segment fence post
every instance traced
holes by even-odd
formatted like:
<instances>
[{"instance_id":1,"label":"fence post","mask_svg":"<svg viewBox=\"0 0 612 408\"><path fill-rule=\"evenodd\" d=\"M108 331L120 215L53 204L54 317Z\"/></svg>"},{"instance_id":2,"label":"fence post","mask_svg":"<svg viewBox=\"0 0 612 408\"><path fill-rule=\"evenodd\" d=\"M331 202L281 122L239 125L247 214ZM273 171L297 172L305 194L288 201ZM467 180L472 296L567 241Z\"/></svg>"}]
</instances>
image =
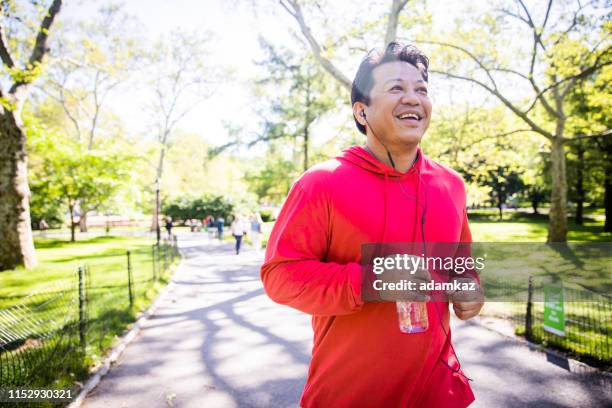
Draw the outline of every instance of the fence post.
<instances>
[{"instance_id":1,"label":"fence post","mask_svg":"<svg viewBox=\"0 0 612 408\"><path fill-rule=\"evenodd\" d=\"M80 346L84 349L86 345L85 328L85 300L83 283L84 277L84 269L81 265L78 269L78 274L79 308L79 332Z\"/></svg>"},{"instance_id":2,"label":"fence post","mask_svg":"<svg viewBox=\"0 0 612 408\"><path fill-rule=\"evenodd\" d=\"M131 255L131 251L127 249L127 261L128 281L129 301L130 307L134 306L133 305L132 278Z\"/></svg>"},{"instance_id":3,"label":"fence post","mask_svg":"<svg viewBox=\"0 0 612 408\"><path fill-rule=\"evenodd\" d=\"M525 338L530 341L534 340L533 339L533 318L532 314L533 302L533 278L534 277L530 276L528 286L528 293L526 314L525 321Z\"/></svg>"}]
</instances>

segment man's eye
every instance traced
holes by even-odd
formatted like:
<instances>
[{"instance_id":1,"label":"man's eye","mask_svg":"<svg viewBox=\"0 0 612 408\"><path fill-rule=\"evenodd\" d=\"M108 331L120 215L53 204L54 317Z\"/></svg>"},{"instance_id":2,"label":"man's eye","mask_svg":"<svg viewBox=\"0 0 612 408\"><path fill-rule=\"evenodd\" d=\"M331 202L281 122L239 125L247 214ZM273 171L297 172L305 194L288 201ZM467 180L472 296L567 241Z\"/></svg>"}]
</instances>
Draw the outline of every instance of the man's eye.
<instances>
[{"instance_id":1,"label":"man's eye","mask_svg":"<svg viewBox=\"0 0 612 408\"><path fill-rule=\"evenodd\" d=\"M392 91L397 90L401 91L402 90L404 89L401 86L397 85L393 86L391 89Z\"/></svg>"},{"instance_id":2,"label":"man's eye","mask_svg":"<svg viewBox=\"0 0 612 408\"><path fill-rule=\"evenodd\" d=\"M425 88L420 88L416 90L418 91L417 92L427 95L428 94L428 90Z\"/></svg>"}]
</instances>

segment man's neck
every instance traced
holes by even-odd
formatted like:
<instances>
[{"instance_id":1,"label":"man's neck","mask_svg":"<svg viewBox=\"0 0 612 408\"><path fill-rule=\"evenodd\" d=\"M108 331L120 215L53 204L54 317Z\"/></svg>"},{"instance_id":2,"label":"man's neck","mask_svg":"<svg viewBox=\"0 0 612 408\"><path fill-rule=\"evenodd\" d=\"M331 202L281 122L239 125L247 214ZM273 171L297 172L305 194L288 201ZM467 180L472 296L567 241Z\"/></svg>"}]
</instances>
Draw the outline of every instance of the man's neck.
<instances>
[{"instance_id":1,"label":"man's neck","mask_svg":"<svg viewBox=\"0 0 612 408\"><path fill-rule=\"evenodd\" d=\"M397 171L401 173L407 173L414 165L416 163L418 150L416 145L412 147L399 150L396 149L388 151L391 155ZM365 146L366 150L378 160L392 167L393 167L390 161L385 147L379 142L368 138Z\"/></svg>"}]
</instances>

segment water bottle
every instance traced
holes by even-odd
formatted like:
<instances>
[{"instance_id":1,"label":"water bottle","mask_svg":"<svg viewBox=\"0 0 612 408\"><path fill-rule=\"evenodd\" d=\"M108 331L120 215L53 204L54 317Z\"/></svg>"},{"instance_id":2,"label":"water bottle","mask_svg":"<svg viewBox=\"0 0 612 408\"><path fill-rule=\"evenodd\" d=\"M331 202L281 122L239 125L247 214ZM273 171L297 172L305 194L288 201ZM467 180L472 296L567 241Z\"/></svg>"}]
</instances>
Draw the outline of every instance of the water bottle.
<instances>
[{"instance_id":1,"label":"water bottle","mask_svg":"<svg viewBox=\"0 0 612 408\"><path fill-rule=\"evenodd\" d=\"M396 304L397 308L400 331L404 333L418 333L425 332L428 328L428 323L427 302L401 301L397 301Z\"/></svg>"}]
</instances>

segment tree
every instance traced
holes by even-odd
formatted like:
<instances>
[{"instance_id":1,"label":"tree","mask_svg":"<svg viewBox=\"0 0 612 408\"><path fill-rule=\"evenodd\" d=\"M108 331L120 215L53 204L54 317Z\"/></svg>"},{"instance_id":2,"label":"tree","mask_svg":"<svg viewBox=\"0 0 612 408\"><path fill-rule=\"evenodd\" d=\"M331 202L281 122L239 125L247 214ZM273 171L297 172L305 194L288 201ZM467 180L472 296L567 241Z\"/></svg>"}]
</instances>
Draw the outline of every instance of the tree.
<instances>
[{"instance_id":1,"label":"tree","mask_svg":"<svg viewBox=\"0 0 612 408\"><path fill-rule=\"evenodd\" d=\"M140 59L136 39L126 34L126 28L131 26L132 21L118 6L107 5L101 7L94 22L66 24L60 28L54 49L50 54L50 66L45 82L38 88L59 103L73 128L69 133L74 134L76 143L82 144L92 151L103 130L102 115L106 113L109 97L128 77L131 71L135 69ZM85 207L86 200L81 200L80 232L87 232L87 215L92 209Z\"/></svg>"},{"instance_id":2,"label":"tree","mask_svg":"<svg viewBox=\"0 0 612 408\"><path fill-rule=\"evenodd\" d=\"M503 220L503 207L509 197L522 190L524 186L518 172L510 166L500 166L488 171L487 177L482 180L481 183L490 187L491 187L491 197L498 209L499 213L499 220Z\"/></svg>"},{"instance_id":3,"label":"tree","mask_svg":"<svg viewBox=\"0 0 612 408\"><path fill-rule=\"evenodd\" d=\"M31 50L25 54L25 44L29 42L22 38L22 46L14 46L17 37L9 38L10 33L17 35L21 19L17 15L17 7L11 2L2 2L2 21L0 25L0 58L2 62L2 76L4 80L0 89L0 146L0 185L0 231L0 270L10 269L22 264L29 269L36 264L36 260L30 223L29 202L30 193L28 184L27 167L26 136L21 116L22 110L32 83L41 72L43 60L48 51L47 45L50 31L62 4L62 0L53 0L45 11L39 24ZM32 2L36 8L39 2ZM17 28L11 29L11 24ZM8 88L3 86L8 83Z\"/></svg>"},{"instance_id":4,"label":"tree","mask_svg":"<svg viewBox=\"0 0 612 408\"><path fill-rule=\"evenodd\" d=\"M315 36L312 29L306 19L303 11L302 4L299 0L281 0L279 3L296 21L316 60L340 85L350 92L352 82L332 61L326 54L329 50L321 46L319 41ZM400 18L400 14L409 0L391 0L389 12L387 18L387 22L383 46L396 39L397 35L397 29Z\"/></svg>"},{"instance_id":5,"label":"tree","mask_svg":"<svg viewBox=\"0 0 612 408\"><path fill-rule=\"evenodd\" d=\"M234 204L230 200L220 195L206 194L200 197L178 197L164 204L162 209L163 213L170 216L175 220L184 220L197 219L201 220L210 215L215 218L222 217L227 220L232 216L235 208Z\"/></svg>"},{"instance_id":6,"label":"tree","mask_svg":"<svg viewBox=\"0 0 612 408\"><path fill-rule=\"evenodd\" d=\"M248 184L250 190L256 194L260 202L265 203L280 204L284 199L288 193L293 182L299 174L299 166L295 161L288 159L283 151L283 146L279 145L278 141L273 141L268 144L268 149L263 160L263 166L255 170L246 172L244 177Z\"/></svg>"},{"instance_id":7,"label":"tree","mask_svg":"<svg viewBox=\"0 0 612 408\"><path fill-rule=\"evenodd\" d=\"M260 116L264 121L264 133L249 142L250 147L259 142L286 138L301 142L302 167L305 172L309 167L311 128L314 123L337 105L338 96L342 94L341 90L327 80L318 65L307 56L303 56L282 48L275 47L261 38L260 43L267 55L267 59L259 64L266 69L266 77L257 82L261 88L255 91L260 95L274 95L267 97L270 107L265 106L266 113L260 111ZM275 90L268 89L271 85Z\"/></svg>"},{"instance_id":8,"label":"tree","mask_svg":"<svg viewBox=\"0 0 612 408\"><path fill-rule=\"evenodd\" d=\"M83 144L92 151L101 126L100 120L110 96L129 76L135 69L140 61L140 53L136 38L126 34L126 28L132 26L132 19L123 12L119 6L107 5L100 8L94 21L65 24L58 33L59 37L53 42L55 46L49 56L51 64L44 83L38 88L59 103L73 127L70 133L75 135L76 142Z\"/></svg>"},{"instance_id":9,"label":"tree","mask_svg":"<svg viewBox=\"0 0 612 408\"><path fill-rule=\"evenodd\" d=\"M574 180L569 189L570 197L576 204L575 220L577 224L582 224L582 208L585 201L599 205L603 204L605 211L604 232L612 232L612 137L596 137L594 138L573 140L568 143L568 173ZM568 125L575 134L586 134L591 133L599 128L612 128L612 118L610 114L609 101L610 96L609 84L612 79L612 66L606 66L602 70L587 77L580 81L580 86L575 88L569 96L569 114Z\"/></svg>"},{"instance_id":10,"label":"tree","mask_svg":"<svg viewBox=\"0 0 612 408\"><path fill-rule=\"evenodd\" d=\"M463 46L455 42L421 39L416 42L440 46L440 53L455 54L456 58L449 56L444 61L444 69L435 67L430 71L450 78L473 83L497 99L512 112L532 131L549 141L552 185L547 242L565 242L567 233L567 186L565 145L572 140L609 135L611 130L602 128L591 134L570 134L568 127L568 95L580 85L581 80L612 64L612 49L609 36L611 25L593 6L593 2L586 3L576 2L573 11L569 12L562 1L549 0L540 17L521 0L515 0L515 8L502 8L497 20L485 15L479 23L482 30L491 33L502 32L497 25L508 20L517 21L524 33L526 29L532 39L527 66L523 71L515 56L507 63L498 51L504 41L493 41L493 33L485 38L490 47L474 42L473 32L456 32L454 36L473 46ZM531 88L533 97L524 105L511 96L518 85L514 81L522 81ZM517 32L513 32L504 43L516 42ZM462 62L470 62L469 69L462 69ZM505 79L511 88L501 86Z\"/></svg>"},{"instance_id":11,"label":"tree","mask_svg":"<svg viewBox=\"0 0 612 408\"><path fill-rule=\"evenodd\" d=\"M486 196L498 209L501 220L503 206L509 197L522 192L534 182L538 164L536 151L538 147L533 135L520 129L516 129L512 116L500 107L487 106L486 101L479 106L472 107L457 103L453 103L436 111L436 118L422 143L425 153L460 172L466 182L471 204L482 204Z\"/></svg>"},{"instance_id":12,"label":"tree","mask_svg":"<svg viewBox=\"0 0 612 408\"><path fill-rule=\"evenodd\" d=\"M151 84L154 90L148 108L154 128L153 132L159 147L158 157L155 164L156 178L161 182L164 169L164 163L171 137L176 127L185 116L189 113L203 100L211 94L213 84L219 80L220 74L207 65L205 59L207 52L205 48L206 44L209 40L209 35L177 31L170 34L168 40L160 40L148 57L148 63L152 67ZM152 231L158 228L157 211L154 212L152 223Z\"/></svg>"},{"instance_id":13,"label":"tree","mask_svg":"<svg viewBox=\"0 0 612 408\"><path fill-rule=\"evenodd\" d=\"M75 230L79 223L77 215L82 216L84 209L95 210L109 202L121 187L129 183L130 179L130 170L135 158L125 152L125 148L119 146L107 147L90 150L84 146L72 143L62 136L48 133L38 139L33 149L38 152L44 152L44 156L38 158L41 162L36 174L37 184L43 183L44 200L48 202L57 202L63 204L68 210L70 220L69 224L71 231L71 241L75 242Z\"/></svg>"}]
</instances>

